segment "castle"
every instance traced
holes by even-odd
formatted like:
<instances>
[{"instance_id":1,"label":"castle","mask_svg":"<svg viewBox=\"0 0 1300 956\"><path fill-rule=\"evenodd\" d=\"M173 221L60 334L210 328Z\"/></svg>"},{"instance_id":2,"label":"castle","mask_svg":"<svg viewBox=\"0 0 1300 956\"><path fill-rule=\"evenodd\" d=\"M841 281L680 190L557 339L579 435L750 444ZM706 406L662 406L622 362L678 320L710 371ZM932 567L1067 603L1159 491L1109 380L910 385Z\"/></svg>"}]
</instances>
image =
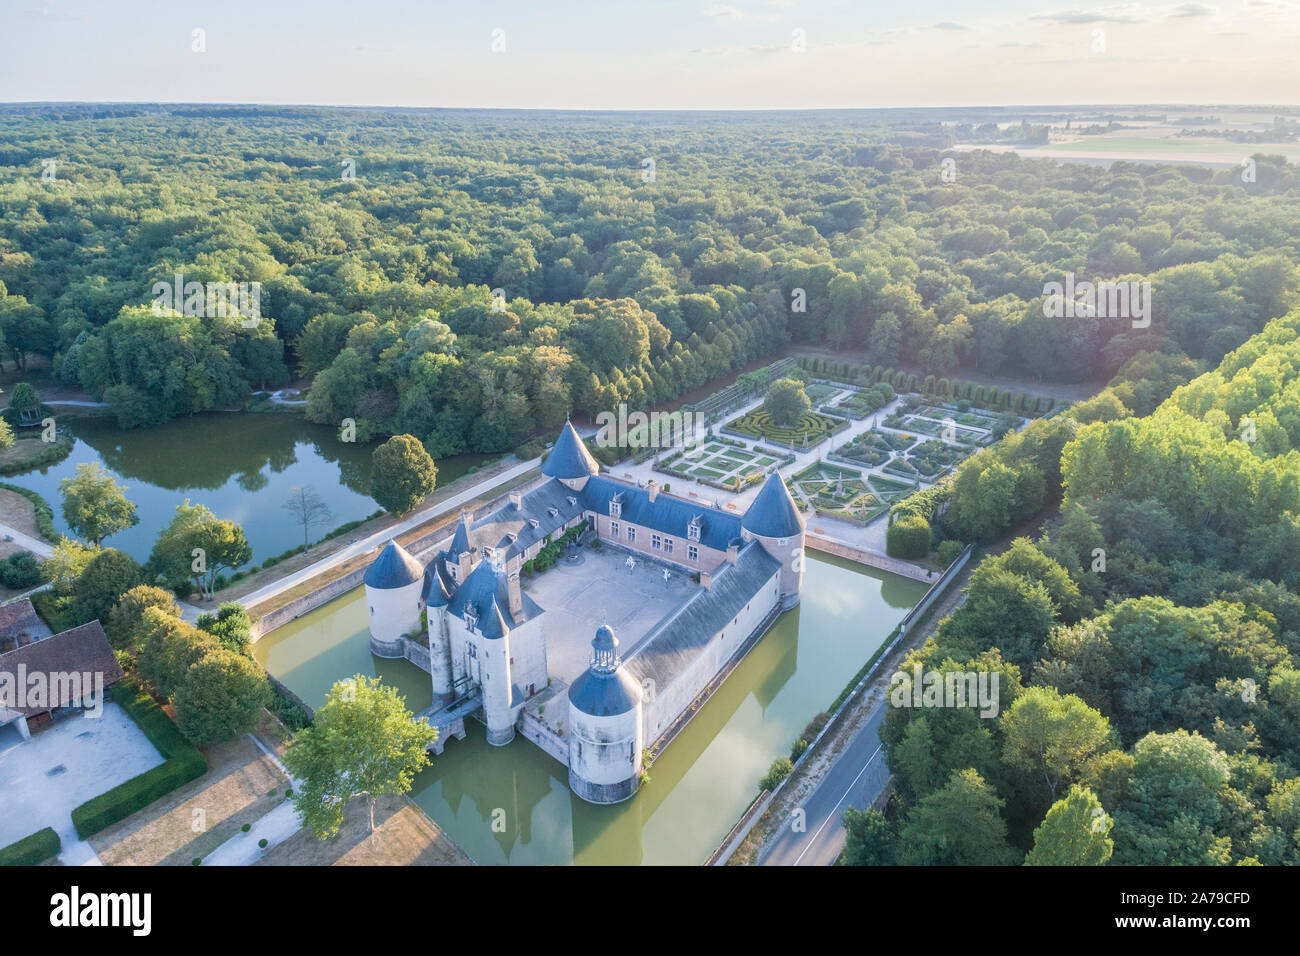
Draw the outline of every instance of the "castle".
<instances>
[{"instance_id":1,"label":"castle","mask_svg":"<svg viewBox=\"0 0 1300 956\"><path fill-rule=\"evenodd\" d=\"M380 657L405 657L424 616L434 707L425 712L432 723L463 731L463 714L479 712L493 746L512 741L527 703L551 685L547 656L546 612L521 588L520 570L546 546L576 527L636 561L646 561L699 582L680 603L673 605L623 659L613 628L597 627L588 667L567 686L567 720L560 735L537 741L568 766L570 787L583 799L604 805L632 797L642 778L643 749L671 733L693 703L750 639L762 635L780 613L798 603L802 582L805 523L779 474L773 470L743 517L661 492L653 480L644 487L603 474L572 425L567 422L540 469L545 478L472 525L463 513L450 543L426 566L391 540L364 574L373 652ZM552 640L572 640L576 634L552 634ZM425 664L422 647L416 662Z\"/></svg>"}]
</instances>

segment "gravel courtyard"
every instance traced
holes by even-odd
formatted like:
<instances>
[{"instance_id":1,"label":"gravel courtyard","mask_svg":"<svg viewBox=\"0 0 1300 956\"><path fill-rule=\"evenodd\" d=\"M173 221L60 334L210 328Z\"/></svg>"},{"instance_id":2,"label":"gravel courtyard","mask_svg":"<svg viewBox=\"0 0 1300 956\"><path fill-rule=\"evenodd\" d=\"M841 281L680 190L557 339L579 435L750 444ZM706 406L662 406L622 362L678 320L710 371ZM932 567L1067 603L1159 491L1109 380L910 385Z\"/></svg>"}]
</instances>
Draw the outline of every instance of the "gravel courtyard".
<instances>
[{"instance_id":1,"label":"gravel courtyard","mask_svg":"<svg viewBox=\"0 0 1300 956\"><path fill-rule=\"evenodd\" d=\"M72 825L71 812L76 806L163 762L163 757L119 706L109 701L98 719L79 714L60 720L20 744L14 736L6 736L0 744L0 792L3 796L3 811L0 815L0 846L5 846L49 825L59 834L65 848L79 840Z\"/></svg>"}]
</instances>

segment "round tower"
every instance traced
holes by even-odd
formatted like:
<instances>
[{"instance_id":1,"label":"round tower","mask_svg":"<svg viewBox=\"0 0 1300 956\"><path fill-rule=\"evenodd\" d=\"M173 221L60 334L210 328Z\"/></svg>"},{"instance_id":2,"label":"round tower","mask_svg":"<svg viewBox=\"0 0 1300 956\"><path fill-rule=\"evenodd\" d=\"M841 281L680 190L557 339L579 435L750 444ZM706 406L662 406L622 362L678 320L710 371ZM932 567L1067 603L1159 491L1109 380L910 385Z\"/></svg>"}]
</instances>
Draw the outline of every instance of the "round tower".
<instances>
[{"instance_id":1,"label":"round tower","mask_svg":"<svg viewBox=\"0 0 1300 956\"><path fill-rule=\"evenodd\" d=\"M391 539L365 573L364 580L371 634L370 644L373 654L382 657L403 657L402 638L418 630L425 597L430 583L423 565Z\"/></svg>"},{"instance_id":2,"label":"round tower","mask_svg":"<svg viewBox=\"0 0 1300 956\"><path fill-rule=\"evenodd\" d=\"M773 470L741 520L742 536L745 541L757 539L768 553L781 564L780 585L783 608L790 608L798 603L802 586L805 538L805 522L778 471Z\"/></svg>"},{"instance_id":3,"label":"round tower","mask_svg":"<svg viewBox=\"0 0 1300 956\"><path fill-rule=\"evenodd\" d=\"M641 688L620 664L617 639L612 629L602 624L592 641L593 653L588 670L578 677L569 688L569 781L571 789L581 798L595 804L613 804L629 798L637 791L641 782L643 737Z\"/></svg>"},{"instance_id":4,"label":"round tower","mask_svg":"<svg viewBox=\"0 0 1300 956\"><path fill-rule=\"evenodd\" d=\"M429 583L425 599L427 614L427 629L432 691L435 703L441 705L450 701L453 691L453 682L450 633L447 619L449 602L451 595L443 577L442 558L429 569L428 579Z\"/></svg>"}]
</instances>

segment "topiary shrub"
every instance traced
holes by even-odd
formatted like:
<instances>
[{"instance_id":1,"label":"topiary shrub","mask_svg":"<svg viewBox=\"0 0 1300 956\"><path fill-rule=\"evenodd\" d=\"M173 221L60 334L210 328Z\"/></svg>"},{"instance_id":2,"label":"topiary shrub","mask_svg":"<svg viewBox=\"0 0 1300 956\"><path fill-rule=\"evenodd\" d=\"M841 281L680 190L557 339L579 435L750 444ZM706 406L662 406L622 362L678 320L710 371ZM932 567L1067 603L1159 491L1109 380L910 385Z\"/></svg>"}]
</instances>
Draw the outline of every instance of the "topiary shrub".
<instances>
[{"instance_id":1,"label":"topiary shrub","mask_svg":"<svg viewBox=\"0 0 1300 956\"><path fill-rule=\"evenodd\" d=\"M929 522L922 515L912 514L901 514L888 526L886 542L886 551L889 556L906 560L918 560L924 558L930 549L931 533Z\"/></svg>"},{"instance_id":2,"label":"topiary shrub","mask_svg":"<svg viewBox=\"0 0 1300 956\"><path fill-rule=\"evenodd\" d=\"M52 828L47 827L0 849L0 866L32 866L58 855L61 850L61 840Z\"/></svg>"}]
</instances>

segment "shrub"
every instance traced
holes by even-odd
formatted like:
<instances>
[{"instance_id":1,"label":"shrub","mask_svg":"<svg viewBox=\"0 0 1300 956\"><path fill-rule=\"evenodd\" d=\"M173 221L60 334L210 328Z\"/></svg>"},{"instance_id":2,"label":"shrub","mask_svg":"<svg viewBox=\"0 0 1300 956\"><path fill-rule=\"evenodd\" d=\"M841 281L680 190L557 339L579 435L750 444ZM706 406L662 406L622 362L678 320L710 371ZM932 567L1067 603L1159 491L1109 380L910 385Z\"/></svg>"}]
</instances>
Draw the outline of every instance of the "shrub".
<instances>
[{"instance_id":1,"label":"shrub","mask_svg":"<svg viewBox=\"0 0 1300 956\"><path fill-rule=\"evenodd\" d=\"M246 823L241 826L241 831L246 833L251 830L251 824Z\"/></svg>"},{"instance_id":2,"label":"shrub","mask_svg":"<svg viewBox=\"0 0 1300 956\"><path fill-rule=\"evenodd\" d=\"M918 560L925 557L930 549L931 532L929 522L923 516L915 514L900 514L889 526L887 531L886 550L888 555L905 560Z\"/></svg>"},{"instance_id":3,"label":"shrub","mask_svg":"<svg viewBox=\"0 0 1300 956\"><path fill-rule=\"evenodd\" d=\"M0 585L13 590L26 590L39 584L42 576L39 562L30 552L22 551L0 560Z\"/></svg>"},{"instance_id":4,"label":"shrub","mask_svg":"<svg viewBox=\"0 0 1300 956\"><path fill-rule=\"evenodd\" d=\"M265 849L268 845L268 840L265 838L261 838L258 842L259 848Z\"/></svg>"},{"instance_id":5,"label":"shrub","mask_svg":"<svg viewBox=\"0 0 1300 956\"><path fill-rule=\"evenodd\" d=\"M794 771L793 763L789 757L782 756L774 760L766 775L761 780L760 787L765 790L772 791Z\"/></svg>"},{"instance_id":6,"label":"shrub","mask_svg":"<svg viewBox=\"0 0 1300 956\"><path fill-rule=\"evenodd\" d=\"M936 564L946 568L958 557L964 548L964 544L959 541L950 539L941 542L936 549L935 560Z\"/></svg>"},{"instance_id":7,"label":"shrub","mask_svg":"<svg viewBox=\"0 0 1300 956\"><path fill-rule=\"evenodd\" d=\"M61 850L61 840L51 827L47 827L0 849L0 866L34 866L57 855Z\"/></svg>"}]
</instances>

